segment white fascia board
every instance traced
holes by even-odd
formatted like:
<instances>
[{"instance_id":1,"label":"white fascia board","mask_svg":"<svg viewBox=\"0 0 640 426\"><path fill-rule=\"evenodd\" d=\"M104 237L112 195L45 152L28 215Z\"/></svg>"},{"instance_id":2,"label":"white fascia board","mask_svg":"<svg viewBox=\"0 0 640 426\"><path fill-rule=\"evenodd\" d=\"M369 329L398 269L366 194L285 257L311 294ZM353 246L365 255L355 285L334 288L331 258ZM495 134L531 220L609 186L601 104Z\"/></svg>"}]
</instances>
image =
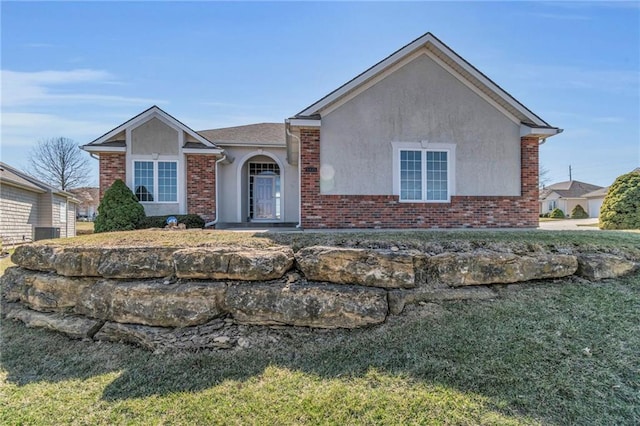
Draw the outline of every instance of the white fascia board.
<instances>
[{"instance_id":1,"label":"white fascia board","mask_svg":"<svg viewBox=\"0 0 640 426\"><path fill-rule=\"evenodd\" d=\"M182 151L185 154L190 154L211 155L222 155L224 152L224 150L218 149L210 149L190 148L183 148Z\"/></svg>"},{"instance_id":2,"label":"white fascia board","mask_svg":"<svg viewBox=\"0 0 640 426\"><path fill-rule=\"evenodd\" d=\"M319 119L300 119L292 118L287 120L287 121L291 126L302 127L321 127L321 120Z\"/></svg>"},{"instance_id":3,"label":"white fascia board","mask_svg":"<svg viewBox=\"0 0 640 426\"><path fill-rule=\"evenodd\" d=\"M297 115L313 115L345 94L361 84L401 58L411 53L429 41L433 41L431 34L428 34L416 40L395 53L343 86L330 95L320 100Z\"/></svg>"},{"instance_id":4,"label":"white fascia board","mask_svg":"<svg viewBox=\"0 0 640 426\"><path fill-rule=\"evenodd\" d=\"M521 124L520 129L520 137L531 136L536 136L542 138L550 137L558 134L562 132L562 129L554 128L543 127L543 128L532 127L525 124Z\"/></svg>"},{"instance_id":5,"label":"white fascia board","mask_svg":"<svg viewBox=\"0 0 640 426\"><path fill-rule=\"evenodd\" d=\"M174 126L179 128L183 131L189 134L202 143L206 146L211 147L215 147L215 145L211 142L173 117L169 115L169 114L158 108L158 109L154 110L155 113L163 118Z\"/></svg>"},{"instance_id":6,"label":"white fascia board","mask_svg":"<svg viewBox=\"0 0 640 426\"><path fill-rule=\"evenodd\" d=\"M85 151L90 152L98 152L96 153L103 152L126 152L126 147L100 146L102 145L84 145L80 147L80 148Z\"/></svg>"},{"instance_id":7,"label":"white fascia board","mask_svg":"<svg viewBox=\"0 0 640 426\"><path fill-rule=\"evenodd\" d=\"M313 115L347 93L371 78L402 58L412 53L428 43L431 43L434 47L438 49L459 66L497 94L509 104L537 125L544 126L549 125L542 120L517 101L510 95L464 60L457 54L429 33L422 37L416 40L390 56L340 88L333 93L312 105L298 115Z\"/></svg>"},{"instance_id":8,"label":"white fascia board","mask_svg":"<svg viewBox=\"0 0 640 426\"><path fill-rule=\"evenodd\" d=\"M246 142L224 141L215 142L218 146L223 147L229 146L230 147L249 147L266 148L264 149L271 148L286 148L286 144L279 143L277 144L273 144L254 142Z\"/></svg>"},{"instance_id":9,"label":"white fascia board","mask_svg":"<svg viewBox=\"0 0 640 426\"><path fill-rule=\"evenodd\" d=\"M432 38L430 41L434 46L444 53L459 66L497 94L513 107L524 115L537 125L544 126L549 125L518 102L510 95L481 73L449 48L436 39Z\"/></svg>"},{"instance_id":10,"label":"white fascia board","mask_svg":"<svg viewBox=\"0 0 640 426\"><path fill-rule=\"evenodd\" d=\"M172 127L177 128L191 135L198 141L206 146L215 148L215 145L199 134L156 106L154 106L117 127L90 143L92 145L84 145L84 147L98 145L107 141L124 130L132 129L147 121L152 118L157 117Z\"/></svg>"},{"instance_id":11,"label":"white fascia board","mask_svg":"<svg viewBox=\"0 0 640 426\"><path fill-rule=\"evenodd\" d=\"M3 185L7 185L26 190L32 192L42 194L42 193L46 193L47 191L43 189L37 189L33 187L25 185L6 179L0 179L0 181Z\"/></svg>"}]
</instances>

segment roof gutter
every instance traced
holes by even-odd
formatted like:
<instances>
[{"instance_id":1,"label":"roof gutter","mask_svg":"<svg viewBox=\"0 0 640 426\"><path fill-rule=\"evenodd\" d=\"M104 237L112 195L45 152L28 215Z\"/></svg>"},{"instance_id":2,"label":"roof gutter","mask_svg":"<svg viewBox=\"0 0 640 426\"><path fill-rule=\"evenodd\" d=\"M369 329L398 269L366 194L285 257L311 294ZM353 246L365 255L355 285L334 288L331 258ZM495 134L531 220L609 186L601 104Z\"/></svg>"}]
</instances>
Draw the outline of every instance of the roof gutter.
<instances>
[{"instance_id":1,"label":"roof gutter","mask_svg":"<svg viewBox=\"0 0 640 426\"><path fill-rule=\"evenodd\" d=\"M555 127L542 127L534 126L526 124L520 124L520 137L535 137L539 138L540 142L539 144L541 145L545 143L547 138L554 136L563 132L563 129Z\"/></svg>"},{"instance_id":2,"label":"roof gutter","mask_svg":"<svg viewBox=\"0 0 640 426\"><path fill-rule=\"evenodd\" d=\"M302 201L301 194L302 196L301 183L301 171L300 167L301 155L301 141L299 137L294 134L290 132L290 121L288 118L285 122L285 130L287 137L287 151L289 151L289 139L290 137L294 138L298 140L298 194L298 222L295 228L301 228L302 213L301 210L302 205ZM286 153L289 155L289 152Z\"/></svg>"},{"instance_id":3,"label":"roof gutter","mask_svg":"<svg viewBox=\"0 0 640 426\"><path fill-rule=\"evenodd\" d=\"M209 227L214 226L219 222L219 187L218 164L227 159L226 153L223 149L222 153L222 157L215 162L215 180L216 178L215 185L215 217L214 221L209 222L205 223L205 227Z\"/></svg>"}]
</instances>

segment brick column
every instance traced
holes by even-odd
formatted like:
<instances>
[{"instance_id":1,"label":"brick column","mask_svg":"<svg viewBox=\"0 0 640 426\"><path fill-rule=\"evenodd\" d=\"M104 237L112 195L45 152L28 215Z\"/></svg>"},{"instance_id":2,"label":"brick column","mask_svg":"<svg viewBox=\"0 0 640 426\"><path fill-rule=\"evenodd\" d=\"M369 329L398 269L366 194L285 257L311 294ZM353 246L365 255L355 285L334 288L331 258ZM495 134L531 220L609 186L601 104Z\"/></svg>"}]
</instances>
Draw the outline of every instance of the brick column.
<instances>
[{"instance_id":1,"label":"brick column","mask_svg":"<svg viewBox=\"0 0 640 426\"><path fill-rule=\"evenodd\" d=\"M112 185L115 180L120 179L126 183L126 157L125 153L107 153L103 152L99 154L99 168L100 182L99 197L101 201L105 191Z\"/></svg>"},{"instance_id":2,"label":"brick column","mask_svg":"<svg viewBox=\"0 0 640 426\"><path fill-rule=\"evenodd\" d=\"M301 184L300 202L302 226L317 218L318 214L318 210L322 209L320 197L320 128L302 128L300 131L300 162L299 166L301 171L300 186Z\"/></svg>"},{"instance_id":3,"label":"brick column","mask_svg":"<svg viewBox=\"0 0 640 426\"><path fill-rule=\"evenodd\" d=\"M521 137L521 194L522 200L520 213L523 220L530 226L537 226L539 213L539 139L536 137Z\"/></svg>"},{"instance_id":4,"label":"brick column","mask_svg":"<svg viewBox=\"0 0 640 426\"><path fill-rule=\"evenodd\" d=\"M186 154L186 173L187 179L186 186L187 212L190 214L196 214L201 216L207 221L213 221L215 218L215 184L216 180L215 169L216 157L209 155L200 155Z\"/></svg>"}]
</instances>

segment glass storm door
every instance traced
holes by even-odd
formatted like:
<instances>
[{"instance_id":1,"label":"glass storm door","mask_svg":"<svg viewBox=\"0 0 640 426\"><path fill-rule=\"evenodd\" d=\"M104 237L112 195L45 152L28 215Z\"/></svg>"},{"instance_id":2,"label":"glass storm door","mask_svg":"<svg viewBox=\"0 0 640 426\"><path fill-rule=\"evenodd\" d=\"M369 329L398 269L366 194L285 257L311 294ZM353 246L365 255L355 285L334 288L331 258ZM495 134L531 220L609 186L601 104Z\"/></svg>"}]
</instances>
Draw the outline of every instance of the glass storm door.
<instances>
[{"instance_id":1,"label":"glass storm door","mask_svg":"<svg viewBox=\"0 0 640 426\"><path fill-rule=\"evenodd\" d=\"M254 201L255 207L253 219L265 220L266 219L276 219L276 208L275 187L275 176L262 176L258 175L254 177Z\"/></svg>"}]
</instances>

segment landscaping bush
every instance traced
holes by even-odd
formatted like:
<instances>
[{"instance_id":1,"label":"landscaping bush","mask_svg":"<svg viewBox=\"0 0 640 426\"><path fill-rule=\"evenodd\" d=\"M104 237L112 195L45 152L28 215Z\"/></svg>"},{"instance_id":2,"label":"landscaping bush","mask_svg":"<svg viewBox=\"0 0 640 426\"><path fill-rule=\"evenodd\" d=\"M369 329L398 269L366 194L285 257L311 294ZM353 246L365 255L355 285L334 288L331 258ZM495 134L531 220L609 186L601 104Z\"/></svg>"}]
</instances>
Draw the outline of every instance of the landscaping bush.
<instances>
[{"instance_id":1,"label":"landscaping bush","mask_svg":"<svg viewBox=\"0 0 640 426\"><path fill-rule=\"evenodd\" d=\"M589 216L582 206L578 204L574 208L571 213L571 218L574 219L584 219L589 217Z\"/></svg>"},{"instance_id":2,"label":"landscaping bush","mask_svg":"<svg viewBox=\"0 0 640 426\"><path fill-rule=\"evenodd\" d=\"M194 214L190 214L186 215L177 215L155 216L149 216L144 218L138 225L138 229L159 228L164 228L167 223L166 221L168 217L173 216L177 219L179 224L185 224L186 228L190 229L194 229L203 228L205 224L204 219L198 215Z\"/></svg>"},{"instance_id":3,"label":"landscaping bush","mask_svg":"<svg viewBox=\"0 0 640 426\"><path fill-rule=\"evenodd\" d=\"M122 180L118 179L106 190L98 209L98 215L95 220L94 225L94 232L96 233L116 231L133 230L137 228L139 224L145 217L144 209L134 194L125 184Z\"/></svg>"},{"instance_id":4,"label":"landscaping bush","mask_svg":"<svg viewBox=\"0 0 640 426\"><path fill-rule=\"evenodd\" d=\"M640 171L635 171L618 177L609 189L600 211L600 229L640 229Z\"/></svg>"},{"instance_id":5,"label":"landscaping bush","mask_svg":"<svg viewBox=\"0 0 640 426\"><path fill-rule=\"evenodd\" d=\"M561 209L557 208L555 208L549 215L550 218L559 218L563 219L565 218L565 214L564 213Z\"/></svg>"}]
</instances>

